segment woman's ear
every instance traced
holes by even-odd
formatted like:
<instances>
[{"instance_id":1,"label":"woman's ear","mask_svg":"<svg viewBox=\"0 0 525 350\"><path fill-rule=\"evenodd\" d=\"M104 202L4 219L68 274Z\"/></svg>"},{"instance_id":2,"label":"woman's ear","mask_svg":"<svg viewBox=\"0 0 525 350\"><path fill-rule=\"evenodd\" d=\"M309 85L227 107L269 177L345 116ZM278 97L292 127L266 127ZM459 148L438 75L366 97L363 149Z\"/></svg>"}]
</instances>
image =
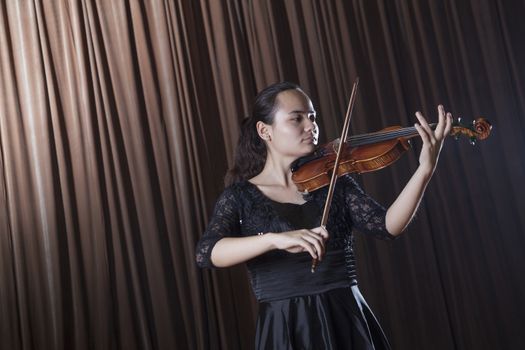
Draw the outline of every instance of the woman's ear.
<instances>
[{"instance_id":1,"label":"woman's ear","mask_svg":"<svg viewBox=\"0 0 525 350\"><path fill-rule=\"evenodd\" d=\"M259 136L262 139L266 141L271 141L271 127L263 122L262 121L258 121L256 124L256 128Z\"/></svg>"}]
</instances>

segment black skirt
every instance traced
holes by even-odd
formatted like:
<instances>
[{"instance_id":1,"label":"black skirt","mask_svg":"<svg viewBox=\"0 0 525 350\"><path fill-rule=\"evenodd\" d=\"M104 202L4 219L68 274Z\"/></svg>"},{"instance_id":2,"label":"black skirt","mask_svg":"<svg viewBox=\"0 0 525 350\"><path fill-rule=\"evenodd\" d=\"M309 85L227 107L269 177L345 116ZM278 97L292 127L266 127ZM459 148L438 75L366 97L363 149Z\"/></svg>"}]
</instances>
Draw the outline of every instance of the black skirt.
<instances>
[{"instance_id":1,"label":"black skirt","mask_svg":"<svg viewBox=\"0 0 525 350\"><path fill-rule=\"evenodd\" d=\"M265 302L260 303L256 334L256 349L295 349L328 349L377 350L390 349L390 346L379 324L359 291L358 287L355 285L347 288L339 288L318 294Z\"/></svg>"}]
</instances>

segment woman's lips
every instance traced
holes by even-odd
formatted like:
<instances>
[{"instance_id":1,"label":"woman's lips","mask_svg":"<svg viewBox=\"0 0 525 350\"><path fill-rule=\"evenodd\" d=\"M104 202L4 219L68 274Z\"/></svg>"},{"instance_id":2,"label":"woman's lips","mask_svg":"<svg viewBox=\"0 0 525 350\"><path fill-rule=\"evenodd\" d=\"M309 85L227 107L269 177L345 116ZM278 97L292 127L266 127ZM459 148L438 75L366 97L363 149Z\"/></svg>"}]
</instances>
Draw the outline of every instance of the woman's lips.
<instances>
[{"instance_id":1,"label":"woman's lips","mask_svg":"<svg viewBox=\"0 0 525 350\"><path fill-rule=\"evenodd\" d=\"M304 142L310 143L313 143L314 141L314 137L312 136L310 136L306 138L305 137Z\"/></svg>"}]
</instances>

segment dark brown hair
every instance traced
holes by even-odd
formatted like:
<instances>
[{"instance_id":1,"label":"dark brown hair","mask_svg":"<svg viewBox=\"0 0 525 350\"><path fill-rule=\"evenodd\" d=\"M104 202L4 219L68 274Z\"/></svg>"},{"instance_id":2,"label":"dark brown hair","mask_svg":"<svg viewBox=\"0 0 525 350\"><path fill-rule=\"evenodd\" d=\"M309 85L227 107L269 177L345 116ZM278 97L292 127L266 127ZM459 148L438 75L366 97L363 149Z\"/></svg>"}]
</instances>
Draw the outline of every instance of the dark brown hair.
<instances>
[{"instance_id":1,"label":"dark brown hair","mask_svg":"<svg viewBox=\"0 0 525 350\"><path fill-rule=\"evenodd\" d=\"M261 121L269 125L273 125L274 116L277 103L276 104L277 95L284 91L297 89L302 91L298 85L288 82L280 82L271 85L259 92L255 99L251 115L243 120L241 127L241 131L234 157L234 166L228 170L225 179L225 185L228 186L234 183L254 177L262 171L265 163L267 154L266 145L263 140L259 137L256 127L257 122Z\"/></svg>"}]
</instances>

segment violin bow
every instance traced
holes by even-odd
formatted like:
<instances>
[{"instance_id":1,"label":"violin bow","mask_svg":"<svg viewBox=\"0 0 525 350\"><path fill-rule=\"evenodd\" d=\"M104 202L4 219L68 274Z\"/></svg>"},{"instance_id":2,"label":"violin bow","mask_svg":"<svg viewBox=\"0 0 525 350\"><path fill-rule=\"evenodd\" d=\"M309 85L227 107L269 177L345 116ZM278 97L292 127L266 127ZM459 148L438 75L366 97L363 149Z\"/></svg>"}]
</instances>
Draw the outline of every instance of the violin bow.
<instances>
[{"instance_id":1,"label":"violin bow","mask_svg":"<svg viewBox=\"0 0 525 350\"><path fill-rule=\"evenodd\" d=\"M321 227L326 228L327 223L328 219L328 215L330 208L332 200L334 190L337 178L338 169L340 162L340 155L342 154L343 144L347 138L351 117L352 112L354 105L356 97L357 89L359 82L359 78L357 77L353 85L351 96L349 102L340 140L339 142L336 159L334 165L328 190L325 204L321 221ZM311 273L314 273L319 261L315 257L312 261L311 269Z\"/></svg>"}]
</instances>

